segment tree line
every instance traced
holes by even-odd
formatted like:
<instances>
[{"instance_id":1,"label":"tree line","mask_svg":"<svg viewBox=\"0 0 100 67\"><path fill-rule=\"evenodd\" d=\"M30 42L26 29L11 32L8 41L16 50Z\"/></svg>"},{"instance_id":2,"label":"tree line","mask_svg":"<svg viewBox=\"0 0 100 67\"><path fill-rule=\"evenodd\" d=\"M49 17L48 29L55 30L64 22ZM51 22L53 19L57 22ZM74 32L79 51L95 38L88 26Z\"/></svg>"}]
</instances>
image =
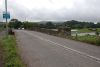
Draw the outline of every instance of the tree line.
<instances>
[{"instance_id":1,"label":"tree line","mask_svg":"<svg viewBox=\"0 0 100 67\"><path fill-rule=\"evenodd\" d=\"M83 28L100 28L100 23L99 22L96 24L92 22L84 22L73 20L60 23L55 22L55 23L51 21L48 21L44 23L38 22L27 22L29 21L22 22L17 19L11 19L8 25L10 28L16 28L14 29L23 28L27 29L38 28L42 28L51 29L55 29L62 26L65 27L63 26L70 27L73 29L75 29L80 28L78 29Z\"/></svg>"}]
</instances>

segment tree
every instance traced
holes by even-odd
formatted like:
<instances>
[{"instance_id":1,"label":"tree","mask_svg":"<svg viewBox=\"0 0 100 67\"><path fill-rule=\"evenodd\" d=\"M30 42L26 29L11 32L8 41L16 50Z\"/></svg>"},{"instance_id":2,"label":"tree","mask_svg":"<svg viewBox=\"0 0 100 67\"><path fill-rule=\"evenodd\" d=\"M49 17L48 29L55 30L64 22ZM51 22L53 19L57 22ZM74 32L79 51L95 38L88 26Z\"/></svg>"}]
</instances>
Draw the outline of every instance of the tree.
<instances>
[{"instance_id":1,"label":"tree","mask_svg":"<svg viewBox=\"0 0 100 67\"><path fill-rule=\"evenodd\" d=\"M39 28L46 28L45 24L41 24L43 23L39 24Z\"/></svg>"},{"instance_id":2,"label":"tree","mask_svg":"<svg viewBox=\"0 0 100 67\"><path fill-rule=\"evenodd\" d=\"M47 29L51 29L55 28L55 25L51 22L47 22L45 25Z\"/></svg>"},{"instance_id":3,"label":"tree","mask_svg":"<svg viewBox=\"0 0 100 67\"><path fill-rule=\"evenodd\" d=\"M67 21L63 23L65 26L68 26L72 28L98 28L99 27L100 29L99 25L100 26L99 22L98 24L94 24L93 22L84 22L73 20L69 21Z\"/></svg>"},{"instance_id":4,"label":"tree","mask_svg":"<svg viewBox=\"0 0 100 67\"><path fill-rule=\"evenodd\" d=\"M26 21L24 23L23 21L23 26L26 30L27 29L39 28L39 24L35 22L30 22Z\"/></svg>"},{"instance_id":5,"label":"tree","mask_svg":"<svg viewBox=\"0 0 100 67\"><path fill-rule=\"evenodd\" d=\"M27 21L25 22L23 22L23 27L26 29L32 29L33 27L33 23L31 23Z\"/></svg>"},{"instance_id":6,"label":"tree","mask_svg":"<svg viewBox=\"0 0 100 67\"><path fill-rule=\"evenodd\" d=\"M22 22L17 19L11 19L8 25L10 28L15 28L16 29L21 28L22 24Z\"/></svg>"}]
</instances>

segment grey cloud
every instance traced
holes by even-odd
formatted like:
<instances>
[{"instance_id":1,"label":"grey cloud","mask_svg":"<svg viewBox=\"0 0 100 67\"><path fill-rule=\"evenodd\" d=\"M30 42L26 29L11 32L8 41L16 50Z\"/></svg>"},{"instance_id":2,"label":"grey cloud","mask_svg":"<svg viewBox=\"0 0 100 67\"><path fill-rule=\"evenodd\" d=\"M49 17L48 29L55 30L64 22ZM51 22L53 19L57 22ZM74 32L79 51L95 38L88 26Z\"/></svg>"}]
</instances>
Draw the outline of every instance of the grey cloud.
<instances>
[{"instance_id":1,"label":"grey cloud","mask_svg":"<svg viewBox=\"0 0 100 67\"><path fill-rule=\"evenodd\" d=\"M51 10L53 9L50 10L41 8L42 9L35 9L37 8L30 10L25 7L21 5L16 3L11 3L13 2L9 1L10 4L8 4L9 11L10 11L12 19L13 18L18 18L20 20L25 20L25 19L33 21L36 20L77 20L86 21L90 21L99 22L100 20L99 21L100 15L100 10L99 5L100 7L100 1L98 0L84 0L84 3L83 4L77 1L80 1L78 0L72 0L76 2L75 3L74 8L69 9L67 8L63 8L56 11ZM0 17L1 19L1 15L0 13Z\"/></svg>"}]
</instances>

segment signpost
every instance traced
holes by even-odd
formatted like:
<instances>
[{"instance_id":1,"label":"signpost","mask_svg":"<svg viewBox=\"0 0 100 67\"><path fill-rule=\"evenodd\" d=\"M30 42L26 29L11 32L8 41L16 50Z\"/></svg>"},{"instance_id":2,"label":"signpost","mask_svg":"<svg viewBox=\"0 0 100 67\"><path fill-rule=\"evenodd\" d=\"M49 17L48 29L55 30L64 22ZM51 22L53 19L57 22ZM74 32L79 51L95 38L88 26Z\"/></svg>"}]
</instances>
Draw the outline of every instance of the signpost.
<instances>
[{"instance_id":1,"label":"signpost","mask_svg":"<svg viewBox=\"0 0 100 67\"><path fill-rule=\"evenodd\" d=\"M5 0L5 12L3 12L3 19L6 19L6 34L8 37L8 26L7 19L10 19L10 14L11 13L7 12L7 0Z\"/></svg>"},{"instance_id":2,"label":"signpost","mask_svg":"<svg viewBox=\"0 0 100 67\"><path fill-rule=\"evenodd\" d=\"M5 13L7 12L3 12L3 19L7 19L5 18L10 19L10 13L9 12Z\"/></svg>"}]
</instances>

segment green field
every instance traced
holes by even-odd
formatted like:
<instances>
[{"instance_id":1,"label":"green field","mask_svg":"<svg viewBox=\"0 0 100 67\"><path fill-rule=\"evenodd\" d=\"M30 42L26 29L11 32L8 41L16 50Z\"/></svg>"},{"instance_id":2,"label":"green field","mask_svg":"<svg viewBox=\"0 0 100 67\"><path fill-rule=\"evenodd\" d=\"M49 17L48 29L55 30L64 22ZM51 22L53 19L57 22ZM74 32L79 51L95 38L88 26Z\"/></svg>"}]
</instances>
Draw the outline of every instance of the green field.
<instances>
[{"instance_id":1,"label":"green field","mask_svg":"<svg viewBox=\"0 0 100 67\"><path fill-rule=\"evenodd\" d=\"M4 53L5 63L5 67L24 67L24 65L21 60L19 55L18 54L18 50L16 46L16 41L14 36L7 36L9 37L4 37L1 41L4 49Z\"/></svg>"}]
</instances>

